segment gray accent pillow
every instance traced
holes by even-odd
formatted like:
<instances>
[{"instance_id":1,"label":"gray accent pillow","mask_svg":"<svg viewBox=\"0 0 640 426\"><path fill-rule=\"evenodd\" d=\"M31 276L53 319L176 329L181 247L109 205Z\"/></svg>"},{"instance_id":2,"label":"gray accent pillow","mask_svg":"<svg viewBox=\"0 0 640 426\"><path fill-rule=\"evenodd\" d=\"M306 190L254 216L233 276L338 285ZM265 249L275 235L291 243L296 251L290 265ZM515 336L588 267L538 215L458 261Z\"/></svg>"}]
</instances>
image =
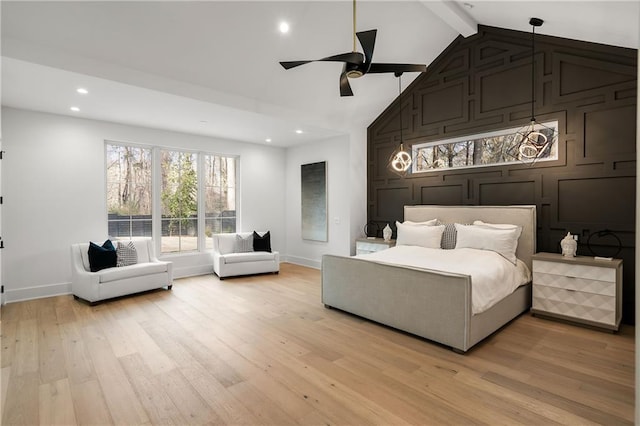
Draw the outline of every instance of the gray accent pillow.
<instances>
[{"instance_id":1,"label":"gray accent pillow","mask_svg":"<svg viewBox=\"0 0 640 426\"><path fill-rule=\"evenodd\" d=\"M249 235L243 238L241 235L236 235L236 253L252 252L254 251L253 246L253 235Z\"/></svg>"},{"instance_id":2,"label":"gray accent pillow","mask_svg":"<svg viewBox=\"0 0 640 426\"><path fill-rule=\"evenodd\" d=\"M137 251L133 242L129 240L128 244L123 244L122 242L118 242L116 251L117 259L117 267L127 266L136 264L138 262Z\"/></svg>"},{"instance_id":3,"label":"gray accent pillow","mask_svg":"<svg viewBox=\"0 0 640 426\"><path fill-rule=\"evenodd\" d=\"M442 235L441 244L441 248L449 250L450 249L454 249L456 246L456 242L457 232L454 223L439 223L439 225L445 225L445 229Z\"/></svg>"}]
</instances>

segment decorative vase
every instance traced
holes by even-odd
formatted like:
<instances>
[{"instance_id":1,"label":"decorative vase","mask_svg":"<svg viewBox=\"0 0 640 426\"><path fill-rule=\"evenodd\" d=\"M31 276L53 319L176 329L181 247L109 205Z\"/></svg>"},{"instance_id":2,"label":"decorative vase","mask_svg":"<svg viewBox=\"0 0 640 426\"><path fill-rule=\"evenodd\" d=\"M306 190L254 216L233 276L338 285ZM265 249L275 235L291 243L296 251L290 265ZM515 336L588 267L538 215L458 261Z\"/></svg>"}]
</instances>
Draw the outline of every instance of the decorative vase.
<instances>
[{"instance_id":1,"label":"decorative vase","mask_svg":"<svg viewBox=\"0 0 640 426\"><path fill-rule=\"evenodd\" d=\"M391 240L392 232L391 228L390 227L388 223L383 230L383 238L385 242L389 242Z\"/></svg>"},{"instance_id":2,"label":"decorative vase","mask_svg":"<svg viewBox=\"0 0 640 426\"><path fill-rule=\"evenodd\" d=\"M574 239L572 235L568 232L566 236L561 240L560 244L562 251L562 255L568 257L575 257L577 250L577 243Z\"/></svg>"}]
</instances>

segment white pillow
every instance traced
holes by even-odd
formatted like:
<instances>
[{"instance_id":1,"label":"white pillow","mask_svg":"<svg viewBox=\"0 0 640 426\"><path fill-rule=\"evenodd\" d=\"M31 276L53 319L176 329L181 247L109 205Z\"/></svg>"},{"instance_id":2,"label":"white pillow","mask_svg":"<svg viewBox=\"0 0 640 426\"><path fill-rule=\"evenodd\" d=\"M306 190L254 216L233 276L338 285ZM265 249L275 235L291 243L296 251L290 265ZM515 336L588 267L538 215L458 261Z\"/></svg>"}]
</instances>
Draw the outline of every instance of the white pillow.
<instances>
[{"instance_id":1,"label":"white pillow","mask_svg":"<svg viewBox=\"0 0 640 426\"><path fill-rule=\"evenodd\" d=\"M419 246L429 248L440 248L441 238L445 227L436 225L432 226L424 226L406 225L396 221L397 235L396 246L405 245Z\"/></svg>"},{"instance_id":2,"label":"white pillow","mask_svg":"<svg viewBox=\"0 0 640 426\"><path fill-rule=\"evenodd\" d=\"M433 226L438 224L438 218L430 220L421 222L417 222L409 221L405 220L402 224L404 225L415 226Z\"/></svg>"},{"instance_id":3,"label":"white pillow","mask_svg":"<svg viewBox=\"0 0 640 426\"><path fill-rule=\"evenodd\" d=\"M463 225L455 223L457 236L456 243L456 248L470 248L494 251L501 255L515 265L518 262L515 254L517 248L518 238L521 231L518 227L510 229L501 229L490 227L483 225Z\"/></svg>"},{"instance_id":4,"label":"white pillow","mask_svg":"<svg viewBox=\"0 0 640 426\"><path fill-rule=\"evenodd\" d=\"M510 224L501 224L487 223L480 220L473 221L473 225L477 225L482 226L487 228L498 229L517 229L518 231L518 239L520 236L522 231L522 227L518 225Z\"/></svg>"}]
</instances>

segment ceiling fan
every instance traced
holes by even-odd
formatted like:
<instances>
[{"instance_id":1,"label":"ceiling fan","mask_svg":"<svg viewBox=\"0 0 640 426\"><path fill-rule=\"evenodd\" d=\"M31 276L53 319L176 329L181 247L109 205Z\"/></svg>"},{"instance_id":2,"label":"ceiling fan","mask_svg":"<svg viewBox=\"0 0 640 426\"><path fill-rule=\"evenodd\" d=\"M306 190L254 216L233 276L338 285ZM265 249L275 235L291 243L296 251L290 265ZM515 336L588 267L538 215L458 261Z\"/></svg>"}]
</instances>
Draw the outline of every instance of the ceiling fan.
<instances>
[{"instance_id":1,"label":"ceiling fan","mask_svg":"<svg viewBox=\"0 0 640 426\"><path fill-rule=\"evenodd\" d=\"M358 78L368 73L393 73L397 76L405 72L426 72L426 65L422 64L375 63L372 60L377 31L376 29L358 32L356 32L356 0L353 0L353 51L330 56L316 60L305 60L280 62L284 69L289 69L312 62L342 62L344 63L339 82L340 92L340 96L354 96L349 83L349 78ZM359 41L364 54L356 51L356 36Z\"/></svg>"}]
</instances>

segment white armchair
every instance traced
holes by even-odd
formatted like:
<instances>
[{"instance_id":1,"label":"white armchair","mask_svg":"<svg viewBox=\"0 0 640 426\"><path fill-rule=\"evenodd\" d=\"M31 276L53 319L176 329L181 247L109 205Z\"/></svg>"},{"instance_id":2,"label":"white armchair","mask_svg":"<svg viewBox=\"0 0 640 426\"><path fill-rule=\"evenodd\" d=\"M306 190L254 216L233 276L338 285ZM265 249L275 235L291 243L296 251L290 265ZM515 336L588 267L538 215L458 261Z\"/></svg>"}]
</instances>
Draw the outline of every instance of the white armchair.
<instances>
[{"instance_id":1,"label":"white armchair","mask_svg":"<svg viewBox=\"0 0 640 426\"><path fill-rule=\"evenodd\" d=\"M253 233L243 232L245 233L232 233L214 234L212 238L214 247L212 255L214 272L221 280L227 277L266 273L279 273L280 256L277 251L268 252L264 251L238 252L236 242L236 235L247 237Z\"/></svg>"},{"instance_id":2,"label":"white armchair","mask_svg":"<svg viewBox=\"0 0 640 426\"><path fill-rule=\"evenodd\" d=\"M103 300L163 287L172 288L172 262L160 261L155 257L152 239L147 238L132 239L137 252L138 262L133 265L103 269L96 272L91 272L88 254L89 243L82 243L72 244L71 249L72 279L72 293L76 299L81 298L93 304Z\"/></svg>"}]
</instances>

